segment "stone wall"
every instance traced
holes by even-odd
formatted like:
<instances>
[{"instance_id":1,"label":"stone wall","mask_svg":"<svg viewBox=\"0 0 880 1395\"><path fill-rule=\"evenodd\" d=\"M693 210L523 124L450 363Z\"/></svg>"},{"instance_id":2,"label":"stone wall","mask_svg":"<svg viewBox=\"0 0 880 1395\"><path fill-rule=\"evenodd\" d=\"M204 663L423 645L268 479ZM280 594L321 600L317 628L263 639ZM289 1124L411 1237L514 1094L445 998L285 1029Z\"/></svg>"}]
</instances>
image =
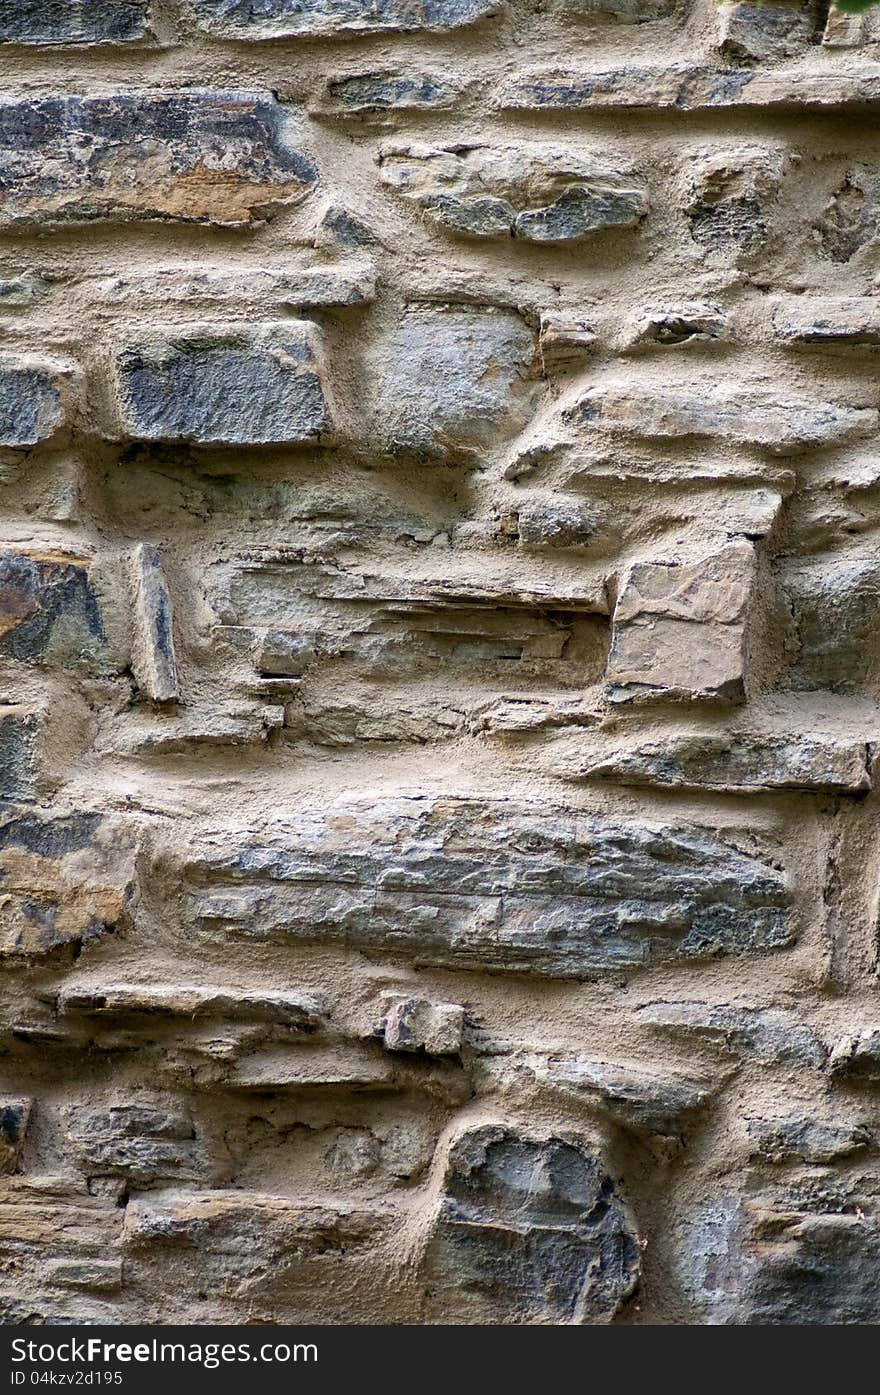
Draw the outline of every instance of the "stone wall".
<instances>
[{"instance_id":1,"label":"stone wall","mask_svg":"<svg viewBox=\"0 0 880 1395\"><path fill-rule=\"evenodd\" d=\"M0 954L0 1315L6 1323L70 1321L808 1323L880 1322L880 1009L877 999L878 836L874 786L879 687L880 22L805 4L664 0L0 0Z\"/></svg>"}]
</instances>

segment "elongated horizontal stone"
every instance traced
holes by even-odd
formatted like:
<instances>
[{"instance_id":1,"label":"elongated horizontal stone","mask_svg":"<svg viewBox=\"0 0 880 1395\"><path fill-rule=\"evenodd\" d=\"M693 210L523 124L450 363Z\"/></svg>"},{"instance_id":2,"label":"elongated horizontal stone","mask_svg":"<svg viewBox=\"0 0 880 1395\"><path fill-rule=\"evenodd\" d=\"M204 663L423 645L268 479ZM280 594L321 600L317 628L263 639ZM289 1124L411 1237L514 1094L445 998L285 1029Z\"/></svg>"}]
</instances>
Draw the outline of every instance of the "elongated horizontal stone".
<instances>
[{"instance_id":1,"label":"elongated horizontal stone","mask_svg":"<svg viewBox=\"0 0 880 1395\"><path fill-rule=\"evenodd\" d=\"M579 816L536 804L403 798L341 803L325 816L303 812L260 838L234 829L217 832L213 846L193 851L181 875L190 883L190 914L202 928L252 937L344 943L420 962L574 977L599 969L719 954L742 954L790 944L794 934L784 876L772 848L746 854L724 837L700 828L653 830L639 825Z\"/></svg>"},{"instance_id":2,"label":"elongated horizontal stone","mask_svg":"<svg viewBox=\"0 0 880 1395\"><path fill-rule=\"evenodd\" d=\"M592 70L555 68L511 78L502 85L495 100L502 110L588 111L597 108L670 109L682 112L734 108L843 108L871 106L880 101L880 76L873 67L839 72L790 72L756 69L719 70L681 65L650 67L632 66Z\"/></svg>"},{"instance_id":3,"label":"elongated horizontal stone","mask_svg":"<svg viewBox=\"0 0 880 1395\"><path fill-rule=\"evenodd\" d=\"M554 1058L538 1071L539 1078L557 1089L585 1098L600 1100L612 1118L635 1131L667 1137L680 1133L690 1116L707 1104L716 1088L710 1082L673 1072L646 1071L637 1067L581 1058Z\"/></svg>"},{"instance_id":4,"label":"elongated horizontal stone","mask_svg":"<svg viewBox=\"0 0 880 1395\"><path fill-rule=\"evenodd\" d=\"M572 743L554 759L554 771L568 779L609 779L625 785L707 789L747 793L762 789L802 789L832 793L861 794L872 788L871 757L866 743L816 734L769 736L699 732L685 737L671 736L663 740L613 744L610 749L589 749Z\"/></svg>"},{"instance_id":5,"label":"elongated horizontal stone","mask_svg":"<svg viewBox=\"0 0 880 1395\"><path fill-rule=\"evenodd\" d=\"M310 323L293 321L249 329L235 325L177 327L172 334L148 333L122 350L116 359L116 377L122 432L138 440L244 445L299 444L317 440L331 425L322 382L317 331Z\"/></svg>"},{"instance_id":6,"label":"elongated horizontal stone","mask_svg":"<svg viewBox=\"0 0 880 1395\"><path fill-rule=\"evenodd\" d=\"M109 307L128 306L139 308L162 303L232 307L237 310L243 305L265 306L271 313L287 308L331 306L357 306L371 301L375 295L375 274L369 265L359 264L286 269L264 266L243 268L212 265L189 272L177 265L152 268L146 272L137 270L94 282L94 294Z\"/></svg>"},{"instance_id":7,"label":"elongated horizontal stone","mask_svg":"<svg viewBox=\"0 0 880 1395\"><path fill-rule=\"evenodd\" d=\"M564 13L573 17L582 15L589 18L606 16L618 22L642 24L664 18L671 14L674 8L675 0L564 0L563 9Z\"/></svg>"},{"instance_id":8,"label":"elongated horizontal stone","mask_svg":"<svg viewBox=\"0 0 880 1395\"><path fill-rule=\"evenodd\" d=\"M644 185L632 169L619 167L606 157L581 155L563 147L479 146L435 147L417 144L385 143L379 151L380 180L404 198L415 201L429 218L461 236L480 238L515 238L538 243L574 242L603 229L635 227L648 213L648 200Z\"/></svg>"},{"instance_id":9,"label":"elongated horizontal stone","mask_svg":"<svg viewBox=\"0 0 880 1395\"><path fill-rule=\"evenodd\" d=\"M99 219L120 221L162 219L240 227L264 218L274 208L299 201L316 184L317 169L296 146L296 110L281 105L268 93L196 90L65 97L5 98L0 105L0 229L87 222Z\"/></svg>"},{"instance_id":10,"label":"elongated horizontal stone","mask_svg":"<svg viewBox=\"0 0 880 1395\"><path fill-rule=\"evenodd\" d=\"M31 45L81 43L116 43L143 37L147 32L149 0L0 0L0 43L10 42Z\"/></svg>"},{"instance_id":11,"label":"elongated horizontal stone","mask_svg":"<svg viewBox=\"0 0 880 1395\"><path fill-rule=\"evenodd\" d=\"M872 1140L871 1130L865 1125L829 1119L797 1118L769 1118L759 1117L748 1120L747 1132L755 1151L753 1156L775 1163L801 1161L826 1165L848 1157L867 1148Z\"/></svg>"},{"instance_id":12,"label":"elongated horizontal stone","mask_svg":"<svg viewBox=\"0 0 880 1395\"><path fill-rule=\"evenodd\" d=\"M701 1042L763 1064L794 1065L816 1069L824 1066L828 1055L827 1047L816 1032L790 1012L779 1010L695 1001L660 1001L645 1005L634 1013L637 1023L651 1027L663 1034L691 1045Z\"/></svg>"},{"instance_id":13,"label":"elongated horizontal stone","mask_svg":"<svg viewBox=\"0 0 880 1395\"><path fill-rule=\"evenodd\" d=\"M755 566L752 544L741 541L697 562L679 565L660 562L636 563L625 576L614 613L612 641L606 673L607 694L612 701L714 699L742 702L745 695L749 607Z\"/></svg>"},{"instance_id":14,"label":"elongated horizontal stone","mask_svg":"<svg viewBox=\"0 0 880 1395\"><path fill-rule=\"evenodd\" d=\"M142 1096L131 1102L117 1102L92 1108L72 1106L65 1110L68 1140L81 1167L89 1176L121 1176L136 1184L173 1180L196 1180L204 1176L207 1169L197 1142L192 1120L187 1110L169 1104L167 1100Z\"/></svg>"},{"instance_id":15,"label":"elongated horizontal stone","mask_svg":"<svg viewBox=\"0 0 880 1395\"><path fill-rule=\"evenodd\" d=\"M391 71L373 71L328 81L321 99L313 109L317 112L356 116L402 110L446 110L454 105L461 89L459 84L428 73L402 73Z\"/></svg>"},{"instance_id":16,"label":"elongated horizontal stone","mask_svg":"<svg viewBox=\"0 0 880 1395\"><path fill-rule=\"evenodd\" d=\"M713 392L684 388L652 388L644 385L614 385L589 389L570 413L570 420L589 429L660 440L693 437L715 437L732 442L757 446L777 455L795 455L808 450L846 444L876 433L880 418L875 408L853 408L820 401L788 399L774 391L758 387L716 388Z\"/></svg>"},{"instance_id":17,"label":"elongated horizontal stone","mask_svg":"<svg viewBox=\"0 0 880 1395\"><path fill-rule=\"evenodd\" d=\"M800 346L869 345L880 345L880 299L866 296L857 298L811 297L791 297L777 303L772 313L773 333L784 342Z\"/></svg>"},{"instance_id":18,"label":"elongated horizontal stone","mask_svg":"<svg viewBox=\"0 0 880 1395\"><path fill-rule=\"evenodd\" d=\"M640 1252L633 1224L599 1158L559 1138L546 1139L491 1124L459 1136L450 1150L440 1207L424 1257L430 1292L439 1288L440 1301L451 1289L465 1302L472 1321L526 1323L593 1323L610 1321L638 1283Z\"/></svg>"},{"instance_id":19,"label":"elongated horizontal stone","mask_svg":"<svg viewBox=\"0 0 880 1395\"><path fill-rule=\"evenodd\" d=\"M0 446L25 448L51 438L63 424L69 397L69 370L40 361L3 353L0 357ZM2 220L2 202L0 202L0 220Z\"/></svg>"},{"instance_id":20,"label":"elongated horizontal stone","mask_svg":"<svg viewBox=\"0 0 880 1395\"><path fill-rule=\"evenodd\" d=\"M233 1017L237 1020L272 1022L309 1033L317 1029L323 1019L323 1011L317 999L310 995L234 988L218 985L184 983L171 985L149 984L142 986L111 981L92 985L80 984L65 985L57 997L57 1010L62 1015L74 1014L111 1017L142 1014L193 1019Z\"/></svg>"},{"instance_id":21,"label":"elongated horizontal stone","mask_svg":"<svg viewBox=\"0 0 880 1395\"><path fill-rule=\"evenodd\" d=\"M198 25L212 34L228 37L263 38L325 36L392 31L443 31L465 26L498 12L501 0L261 0L257 5L251 0L191 0Z\"/></svg>"}]
</instances>

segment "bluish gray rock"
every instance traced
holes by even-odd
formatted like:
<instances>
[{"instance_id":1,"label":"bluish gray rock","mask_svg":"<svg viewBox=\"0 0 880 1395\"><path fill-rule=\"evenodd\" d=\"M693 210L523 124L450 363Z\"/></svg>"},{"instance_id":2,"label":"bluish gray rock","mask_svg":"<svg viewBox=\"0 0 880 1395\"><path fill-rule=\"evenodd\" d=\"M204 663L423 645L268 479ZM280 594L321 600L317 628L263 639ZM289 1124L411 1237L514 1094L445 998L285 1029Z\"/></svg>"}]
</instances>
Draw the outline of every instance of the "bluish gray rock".
<instances>
[{"instance_id":1,"label":"bluish gray rock","mask_svg":"<svg viewBox=\"0 0 880 1395\"><path fill-rule=\"evenodd\" d=\"M65 398L67 374L62 370L7 354L0 356L0 446L23 448L33 446L52 437L61 425L65 415Z\"/></svg>"},{"instance_id":2,"label":"bluish gray rock","mask_svg":"<svg viewBox=\"0 0 880 1395\"><path fill-rule=\"evenodd\" d=\"M0 0L0 43L8 42L32 45L53 44L116 43L143 37L147 32L149 0Z\"/></svg>"},{"instance_id":3,"label":"bluish gray rock","mask_svg":"<svg viewBox=\"0 0 880 1395\"><path fill-rule=\"evenodd\" d=\"M829 1050L816 1032L788 1011L692 1001L657 1001L638 1009L634 1015L638 1023L648 1025L667 1035L692 1044L703 1043L763 1064L793 1065L817 1069L825 1066Z\"/></svg>"},{"instance_id":4,"label":"bluish gray rock","mask_svg":"<svg viewBox=\"0 0 880 1395\"><path fill-rule=\"evenodd\" d=\"M390 71L374 71L332 80L327 83L323 98L315 110L340 115L365 115L401 110L446 110L453 106L459 92L459 86L445 79L423 72L409 74Z\"/></svg>"},{"instance_id":5,"label":"bluish gray rock","mask_svg":"<svg viewBox=\"0 0 880 1395\"><path fill-rule=\"evenodd\" d=\"M0 707L0 804L7 802L17 803L32 797L35 774L35 754L34 749L37 726L36 716L22 706Z\"/></svg>"},{"instance_id":6,"label":"bluish gray rock","mask_svg":"<svg viewBox=\"0 0 880 1395\"><path fill-rule=\"evenodd\" d=\"M442 1303L443 1291L453 1289L467 1304L472 1321L518 1323L603 1323L611 1320L634 1291L639 1280L640 1250L631 1220L601 1162L582 1148L558 1138L540 1139L502 1125L488 1125L460 1135L450 1149L440 1208L425 1255L425 1279Z\"/></svg>"},{"instance_id":7,"label":"bluish gray rock","mask_svg":"<svg viewBox=\"0 0 880 1395\"><path fill-rule=\"evenodd\" d=\"M400 798L340 802L324 815L302 810L258 836L237 828L217 829L209 845L194 849L180 875L188 883L191 914L205 929L259 938L338 942L424 963L569 977L677 959L760 952L791 944L795 934L784 876L771 848L745 853L727 838L704 829L659 829L582 815L544 805L457 799Z\"/></svg>"},{"instance_id":8,"label":"bluish gray rock","mask_svg":"<svg viewBox=\"0 0 880 1395\"><path fill-rule=\"evenodd\" d=\"M28 662L56 663L66 667L95 662L105 651L105 633L96 595L89 579L88 567L78 558L15 552L0 554L0 657Z\"/></svg>"},{"instance_id":9,"label":"bluish gray rock","mask_svg":"<svg viewBox=\"0 0 880 1395\"><path fill-rule=\"evenodd\" d=\"M873 690L880 676L880 663L873 640L880 592L880 565L869 556L847 559L836 553L829 557L808 558L784 565L779 572L779 586L791 617L789 687L798 690L830 690L841 694Z\"/></svg>"},{"instance_id":10,"label":"bluish gray rock","mask_svg":"<svg viewBox=\"0 0 880 1395\"><path fill-rule=\"evenodd\" d=\"M317 170L297 146L296 110L279 104L270 93L196 90L176 90L89 97L67 96L8 98L0 101L0 229L106 220L118 221L164 219L238 227L264 219L272 209L299 201L316 184Z\"/></svg>"},{"instance_id":11,"label":"bluish gray rock","mask_svg":"<svg viewBox=\"0 0 880 1395\"><path fill-rule=\"evenodd\" d=\"M337 35L395 31L444 31L468 25L497 12L501 0L192 0L198 25L212 34L229 37L266 38Z\"/></svg>"},{"instance_id":12,"label":"bluish gray rock","mask_svg":"<svg viewBox=\"0 0 880 1395\"><path fill-rule=\"evenodd\" d=\"M317 441L331 426L319 365L317 331L308 323L294 320L255 328L203 326L179 327L169 334L149 333L123 349L115 361L122 433L138 440L239 445L297 444Z\"/></svg>"}]
</instances>

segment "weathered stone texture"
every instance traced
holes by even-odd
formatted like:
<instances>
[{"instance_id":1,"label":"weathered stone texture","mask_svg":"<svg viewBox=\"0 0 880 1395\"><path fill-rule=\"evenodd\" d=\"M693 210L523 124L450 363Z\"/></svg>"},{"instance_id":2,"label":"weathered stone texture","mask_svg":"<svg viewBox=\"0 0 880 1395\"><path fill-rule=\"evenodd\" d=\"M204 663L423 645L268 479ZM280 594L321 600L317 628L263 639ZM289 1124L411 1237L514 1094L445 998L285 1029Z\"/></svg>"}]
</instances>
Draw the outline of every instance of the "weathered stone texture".
<instances>
[{"instance_id":1,"label":"weathered stone texture","mask_svg":"<svg viewBox=\"0 0 880 1395\"><path fill-rule=\"evenodd\" d=\"M874 1325L879 1321L880 797L880 259L880 3L858 16L803 0L0 0L0 1304L6 1326L483 1325L504 1356L507 1325Z\"/></svg>"}]
</instances>

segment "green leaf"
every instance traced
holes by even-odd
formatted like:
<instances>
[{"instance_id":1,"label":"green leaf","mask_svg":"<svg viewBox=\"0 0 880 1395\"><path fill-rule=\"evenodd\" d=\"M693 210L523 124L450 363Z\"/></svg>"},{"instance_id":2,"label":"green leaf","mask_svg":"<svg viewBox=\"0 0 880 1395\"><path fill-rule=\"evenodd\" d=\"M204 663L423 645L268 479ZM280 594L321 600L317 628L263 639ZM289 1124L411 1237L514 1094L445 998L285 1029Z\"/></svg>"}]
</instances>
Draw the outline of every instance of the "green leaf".
<instances>
[{"instance_id":1,"label":"green leaf","mask_svg":"<svg viewBox=\"0 0 880 1395\"><path fill-rule=\"evenodd\" d=\"M834 0L834 8L846 13L856 14L861 13L867 10L875 4L880 3L880 0Z\"/></svg>"}]
</instances>

